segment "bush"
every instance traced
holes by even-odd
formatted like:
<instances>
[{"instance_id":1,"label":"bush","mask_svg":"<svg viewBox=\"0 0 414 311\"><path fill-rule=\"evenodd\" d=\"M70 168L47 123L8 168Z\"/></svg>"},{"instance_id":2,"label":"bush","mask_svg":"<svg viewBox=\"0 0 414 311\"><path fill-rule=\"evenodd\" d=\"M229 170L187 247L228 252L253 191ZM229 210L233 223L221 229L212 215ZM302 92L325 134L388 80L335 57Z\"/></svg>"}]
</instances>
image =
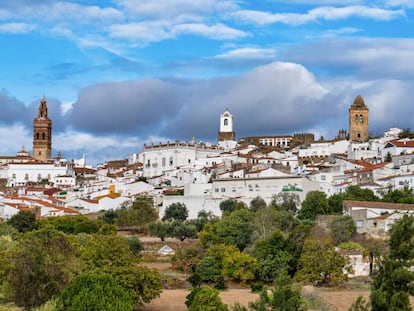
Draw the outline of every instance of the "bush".
<instances>
[{"instance_id":1,"label":"bush","mask_svg":"<svg viewBox=\"0 0 414 311\"><path fill-rule=\"evenodd\" d=\"M186 298L186 302L185 302L187 306L189 311L228 311L228 307L222 303L218 290L214 289L210 287L199 288L193 289L190 293Z\"/></svg>"},{"instance_id":2,"label":"bush","mask_svg":"<svg viewBox=\"0 0 414 311\"><path fill-rule=\"evenodd\" d=\"M90 274L86 273L80 275L64 290L57 303L56 311L128 311L133 310L133 303L130 296L128 294L122 287L116 284L114 278L106 274Z\"/></svg>"}]
</instances>

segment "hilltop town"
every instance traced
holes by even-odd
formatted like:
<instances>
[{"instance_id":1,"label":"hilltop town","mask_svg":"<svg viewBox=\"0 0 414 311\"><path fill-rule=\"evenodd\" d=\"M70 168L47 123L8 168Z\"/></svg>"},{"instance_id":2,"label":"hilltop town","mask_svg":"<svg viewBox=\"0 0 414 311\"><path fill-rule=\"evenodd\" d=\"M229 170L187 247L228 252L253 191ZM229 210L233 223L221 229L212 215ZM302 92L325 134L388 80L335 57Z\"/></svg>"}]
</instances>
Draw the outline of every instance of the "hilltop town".
<instances>
[{"instance_id":1,"label":"hilltop town","mask_svg":"<svg viewBox=\"0 0 414 311\"><path fill-rule=\"evenodd\" d=\"M52 159L52 121L48 116L48 108L44 96L40 102L38 114L33 123L33 152L31 156L24 147L14 156L0 156L0 178L3 190L0 196L0 218L7 220L22 209L35 211L38 218L63 215L88 214L117 208L126 202L131 202L136 196L143 195L152 197L154 206L162 217L166 207L173 203L184 203L188 209L190 218L196 218L201 209L219 216L221 212L219 205L223 200L234 199L248 204L257 196L269 203L274 195L281 193L296 193L302 202L309 191L319 190L329 196L344 192L350 184L370 189L379 196L389 189L401 189L413 186L414 142L408 131L392 127L380 137L369 138L369 110L362 97L358 95L349 108L349 130L340 129L335 139L315 141L313 133L298 133L290 135L276 135L236 138L233 116L227 109L219 116L217 144L204 143L193 138L189 141L170 141L144 145L141 151L132 154L125 160L109 160L103 165L95 168L87 166L84 160L67 160L60 153ZM370 207L365 219L354 219L361 231L366 230L367 220L384 211L394 211L394 206L384 204L377 208ZM354 209L367 209L367 207L353 206L346 211ZM391 225L387 222L386 232Z\"/></svg>"}]
</instances>

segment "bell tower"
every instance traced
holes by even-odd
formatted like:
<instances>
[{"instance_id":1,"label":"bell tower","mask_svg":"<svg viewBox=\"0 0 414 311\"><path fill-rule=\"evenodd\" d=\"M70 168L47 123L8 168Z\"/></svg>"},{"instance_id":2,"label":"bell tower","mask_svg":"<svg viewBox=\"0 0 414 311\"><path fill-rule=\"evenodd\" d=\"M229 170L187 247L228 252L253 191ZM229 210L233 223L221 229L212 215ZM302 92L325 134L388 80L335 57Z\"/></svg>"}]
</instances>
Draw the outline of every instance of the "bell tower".
<instances>
[{"instance_id":1,"label":"bell tower","mask_svg":"<svg viewBox=\"0 0 414 311\"><path fill-rule=\"evenodd\" d=\"M220 130L218 133L218 141L234 141L235 139L235 134L233 130L233 117L230 113L226 107L226 111L220 116Z\"/></svg>"},{"instance_id":2,"label":"bell tower","mask_svg":"<svg viewBox=\"0 0 414 311\"><path fill-rule=\"evenodd\" d=\"M38 117L34 119L33 132L33 157L37 160L41 161L45 161L52 158L52 152L51 154L52 147L52 121L48 117L48 110L46 100L44 96L43 96L40 102L38 113Z\"/></svg>"},{"instance_id":3,"label":"bell tower","mask_svg":"<svg viewBox=\"0 0 414 311\"><path fill-rule=\"evenodd\" d=\"M365 104L363 99L359 94L355 99L353 104L349 107L349 140L357 142L365 142L369 140L368 127L368 121L369 109Z\"/></svg>"}]
</instances>

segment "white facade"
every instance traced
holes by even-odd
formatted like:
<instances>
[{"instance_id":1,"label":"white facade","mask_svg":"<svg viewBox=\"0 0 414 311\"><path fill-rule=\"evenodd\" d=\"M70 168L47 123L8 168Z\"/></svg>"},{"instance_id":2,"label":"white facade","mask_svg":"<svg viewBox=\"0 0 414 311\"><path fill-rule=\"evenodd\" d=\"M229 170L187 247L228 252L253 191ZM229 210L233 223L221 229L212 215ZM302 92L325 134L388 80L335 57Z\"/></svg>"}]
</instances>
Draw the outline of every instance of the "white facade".
<instances>
[{"instance_id":1,"label":"white facade","mask_svg":"<svg viewBox=\"0 0 414 311\"><path fill-rule=\"evenodd\" d=\"M138 160L139 162L143 163L143 176L148 177L160 176L164 174L165 171L174 169L180 167L194 164L197 160L219 155L223 150L215 146L208 147L203 144L198 144L177 142L171 143L167 142L166 144L144 146L143 152L139 153Z\"/></svg>"},{"instance_id":2,"label":"white facade","mask_svg":"<svg viewBox=\"0 0 414 311\"><path fill-rule=\"evenodd\" d=\"M220 117L220 132L226 132L230 133L233 132L233 117L227 109L226 110Z\"/></svg>"},{"instance_id":3,"label":"white facade","mask_svg":"<svg viewBox=\"0 0 414 311\"><path fill-rule=\"evenodd\" d=\"M343 154L347 153L348 149L349 142L346 140L336 141L320 142L312 143L309 148L303 149L297 149L299 150L298 154L299 158L318 157L326 157L332 154Z\"/></svg>"},{"instance_id":4,"label":"white facade","mask_svg":"<svg viewBox=\"0 0 414 311\"><path fill-rule=\"evenodd\" d=\"M38 182L45 179L52 181L59 176L68 176L68 168L66 165L62 166L48 163L9 163L7 166L7 186L12 187L25 185L29 182Z\"/></svg>"}]
</instances>

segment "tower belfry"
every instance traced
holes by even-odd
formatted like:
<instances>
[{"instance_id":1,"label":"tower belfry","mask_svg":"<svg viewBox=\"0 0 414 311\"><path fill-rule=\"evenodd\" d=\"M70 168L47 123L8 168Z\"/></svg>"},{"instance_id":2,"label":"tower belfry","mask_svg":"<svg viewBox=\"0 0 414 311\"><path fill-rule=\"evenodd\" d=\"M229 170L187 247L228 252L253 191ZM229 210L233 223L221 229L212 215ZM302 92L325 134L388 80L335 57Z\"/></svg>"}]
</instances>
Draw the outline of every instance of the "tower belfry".
<instances>
[{"instance_id":1,"label":"tower belfry","mask_svg":"<svg viewBox=\"0 0 414 311\"><path fill-rule=\"evenodd\" d=\"M226 107L226 111L220 116L220 130L218 133L218 141L234 141L235 139L235 133L233 130L233 117L230 113Z\"/></svg>"},{"instance_id":2,"label":"tower belfry","mask_svg":"<svg viewBox=\"0 0 414 311\"><path fill-rule=\"evenodd\" d=\"M45 161L52 158L52 152L51 154L52 147L52 121L48 117L48 110L46 100L44 96L43 96L40 102L38 113L38 117L34 119L33 132L33 157L37 160L41 161Z\"/></svg>"},{"instance_id":3,"label":"tower belfry","mask_svg":"<svg viewBox=\"0 0 414 311\"><path fill-rule=\"evenodd\" d=\"M365 142L369 140L368 127L368 120L369 110L367 106L366 106L362 97L358 95L349 109L349 140L359 142Z\"/></svg>"}]
</instances>

